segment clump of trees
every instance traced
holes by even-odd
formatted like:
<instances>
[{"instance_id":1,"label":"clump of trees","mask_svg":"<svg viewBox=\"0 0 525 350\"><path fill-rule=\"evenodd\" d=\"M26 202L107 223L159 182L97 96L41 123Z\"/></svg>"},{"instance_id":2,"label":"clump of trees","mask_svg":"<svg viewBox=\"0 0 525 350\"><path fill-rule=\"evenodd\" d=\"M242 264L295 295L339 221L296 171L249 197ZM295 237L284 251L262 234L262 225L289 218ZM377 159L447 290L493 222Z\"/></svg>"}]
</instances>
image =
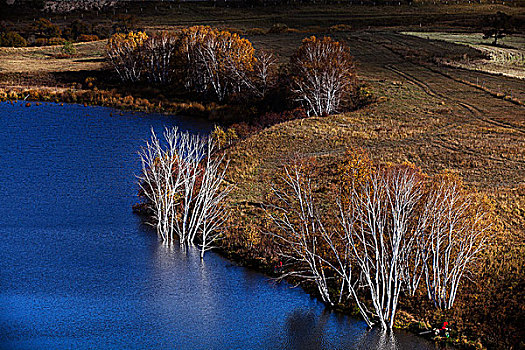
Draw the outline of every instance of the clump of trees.
<instances>
[{"instance_id":1,"label":"clump of trees","mask_svg":"<svg viewBox=\"0 0 525 350\"><path fill-rule=\"evenodd\" d=\"M191 89L200 92L213 94L219 101L223 101L229 94L240 92L255 62L254 49L250 42L237 34L208 27L199 26L189 28L182 31L182 47L186 60L186 86Z\"/></svg>"},{"instance_id":2,"label":"clump of trees","mask_svg":"<svg viewBox=\"0 0 525 350\"><path fill-rule=\"evenodd\" d=\"M348 47L342 43L334 40L329 37L320 38L312 37L305 39L291 60L291 67L292 89L297 100L304 105L305 109L311 114L320 115L327 115L339 112L348 104L357 85L353 60Z\"/></svg>"},{"instance_id":3,"label":"clump of trees","mask_svg":"<svg viewBox=\"0 0 525 350\"><path fill-rule=\"evenodd\" d=\"M109 40L106 50L108 58L123 82L136 82L141 81L151 84L184 86L187 91L196 92L207 98L221 102L244 101L261 101L273 95L292 96L292 100L299 102L309 115L326 115L344 111L352 105L358 83L352 58L348 46L327 37L320 39L313 37L305 39L285 69L278 70L277 59L270 51L255 50L249 41L235 33L204 26L195 26L175 32L163 32L147 35L143 32L123 34L116 34Z\"/></svg>"},{"instance_id":4,"label":"clump of trees","mask_svg":"<svg viewBox=\"0 0 525 350\"><path fill-rule=\"evenodd\" d=\"M72 42L82 42L99 40L99 38L108 38L112 33L111 28L101 24L95 26L87 22L77 19L66 25L61 26L44 17L35 19L29 26L22 26L8 21L0 23L0 37L7 37L6 40L0 40L0 46L18 47L31 45L34 46L59 45L63 44L67 41Z\"/></svg>"},{"instance_id":5,"label":"clump of trees","mask_svg":"<svg viewBox=\"0 0 525 350\"><path fill-rule=\"evenodd\" d=\"M0 33L0 46L11 47L23 47L27 46L27 42L25 38L24 38L19 34L15 32L11 31L4 33Z\"/></svg>"},{"instance_id":6,"label":"clump of trees","mask_svg":"<svg viewBox=\"0 0 525 350\"><path fill-rule=\"evenodd\" d=\"M144 202L135 209L147 212L151 219L151 224L156 227L156 231L163 241L170 244L177 240L182 245L188 245L199 244L202 258L206 251L212 249L221 237L221 227L227 217L227 211L224 200L232 188L224 183L227 166L224 156L215 151L216 147L215 141L211 138L179 131L177 128L165 129L162 140L152 131L151 140L147 142L140 153L142 168L141 176L139 174L140 195Z\"/></svg>"},{"instance_id":7,"label":"clump of trees","mask_svg":"<svg viewBox=\"0 0 525 350\"><path fill-rule=\"evenodd\" d=\"M303 164L297 163L285 169L282 184L273 190L273 198L266 210L273 224L270 234L277 240L279 258L287 262L287 270L282 277L293 276L300 281L314 283L323 301L332 305L352 298L368 325L380 324L385 329L393 328L400 298L413 296L418 292L425 293L436 308L443 310L452 308L462 281L490 237L492 224L486 205L464 187L458 178L448 174L429 177L412 165L375 167L363 153L348 153L342 168L337 200L327 209L318 202L316 185Z\"/></svg>"},{"instance_id":8,"label":"clump of trees","mask_svg":"<svg viewBox=\"0 0 525 350\"><path fill-rule=\"evenodd\" d=\"M143 49L144 43L148 37L144 32L130 32L127 34L117 33L111 37L108 41L106 49L106 54L110 62L123 82L138 82L141 78L144 70Z\"/></svg>"},{"instance_id":9,"label":"clump of trees","mask_svg":"<svg viewBox=\"0 0 525 350\"><path fill-rule=\"evenodd\" d=\"M171 83L177 71L176 58L179 53L179 36L168 32L164 31L151 36L150 36L139 45L137 45L138 50L143 44L143 59L144 69L146 73L146 79L151 83L163 85Z\"/></svg>"},{"instance_id":10,"label":"clump of trees","mask_svg":"<svg viewBox=\"0 0 525 350\"><path fill-rule=\"evenodd\" d=\"M148 83L161 85L182 83L188 91L193 91L221 102L225 100L241 94L263 98L276 80L277 72L275 68L276 60L271 53L262 51L257 53L249 41L236 34L204 26L195 26L176 32L165 32L155 33L149 36L142 32L131 32L126 35L119 33L111 37L106 48L107 57L123 81L128 82L144 81Z\"/></svg>"}]
</instances>

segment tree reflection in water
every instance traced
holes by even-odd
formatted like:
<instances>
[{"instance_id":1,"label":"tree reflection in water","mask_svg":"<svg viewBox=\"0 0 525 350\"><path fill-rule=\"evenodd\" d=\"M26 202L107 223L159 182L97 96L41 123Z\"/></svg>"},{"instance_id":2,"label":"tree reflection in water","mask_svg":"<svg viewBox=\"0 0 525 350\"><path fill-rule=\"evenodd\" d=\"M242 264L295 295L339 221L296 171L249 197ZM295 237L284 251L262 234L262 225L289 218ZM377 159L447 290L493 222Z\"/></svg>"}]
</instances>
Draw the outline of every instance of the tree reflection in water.
<instances>
[{"instance_id":1,"label":"tree reflection in water","mask_svg":"<svg viewBox=\"0 0 525 350\"><path fill-rule=\"evenodd\" d=\"M342 344L331 344L330 339L332 339L328 324L332 312L325 310L318 316L311 310L298 309L290 313L285 322L286 332L286 342L282 348L287 349L313 350L344 349L357 349L361 350L366 349L374 350L378 349L387 350L401 350L402 348L397 341L395 333L391 331L386 331L379 329L367 329L366 331L356 332L348 339L348 343Z\"/></svg>"}]
</instances>

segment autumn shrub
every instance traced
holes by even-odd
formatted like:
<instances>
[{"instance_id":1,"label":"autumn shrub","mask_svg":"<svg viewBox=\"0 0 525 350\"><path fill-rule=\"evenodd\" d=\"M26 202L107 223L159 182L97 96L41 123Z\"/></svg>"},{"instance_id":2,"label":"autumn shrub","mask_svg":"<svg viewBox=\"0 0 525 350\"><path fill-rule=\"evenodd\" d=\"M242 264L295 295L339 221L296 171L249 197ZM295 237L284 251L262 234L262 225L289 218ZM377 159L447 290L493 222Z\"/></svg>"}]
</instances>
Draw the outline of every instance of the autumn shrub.
<instances>
[{"instance_id":1,"label":"autumn shrub","mask_svg":"<svg viewBox=\"0 0 525 350\"><path fill-rule=\"evenodd\" d=\"M74 45L71 42L67 41L66 41L61 49L62 56L63 55L67 57L71 57L75 55L76 53L76 49Z\"/></svg>"},{"instance_id":2,"label":"autumn shrub","mask_svg":"<svg viewBox=\"0 0 525 350\"><path fill-rule=\"evenodd\" d=\"M34 41L35 46L47 46L49 42L50 41L46 38L39 38L35 39L35 43Z\"/></svg>"},{"instance_id":3,"label":"autumn shrub","mask_svg":"<svg viewBox=\"0 0 525 350\"><path fill-rule=\"evenodd\" d=\"M63 34L59 26L53 23L49 20L45 18L40 18L34 22L32 27L34 34L38 37L51 38L55 37L59 37Z\"/></svg>"},{"instance_id":4,"label":"autumn shrub","mask_svg":"<svg viewBox=\"0 0 525 350\"><path fill-rule=\"evenodd\" d=\"M349 25L345 24L336 24L338 25L334 25L329 28L331 32L338 32L345 31L349 31L353 28Z\"/></svg>"},{"instance_id":5,"label":"autumn shrub","mask_svg":"<svg viewBox=\"0 0 525 350\"><path fill-rule=\"evenodd\" d=\"M62 45L66 44L67 41L63 38L59 37L52 37L48 39L48 45Z\"/></svg>"},{"instance_id":6,"label":"autumn shrub","mask_svg":"<svg viewBox=\"0 0 525 350\"><path fill-rule=\"evenodd\" d=\"M26 47L27 45L27 41L19 34L15 32L10 31L10 32L0 34L0 46L9 47Z\"/></svg>"},{"instance_id":7,"label":"autumn shrub","mask_svg":"<svg viewBox=\"0 0 525 350\"><path fill-rule=\"evenodd\" d=\"M327 115L340 112L346 109L351 103L352 93L356 90L357 82L353 59L347 46L328 37L318 38L313 36L303 40L302 44L292 58L290 64L291 84L291 90L295 97L295 100L301 103L310 115Z\"/></svg>"},{"instance_id":8,"label":"autumn shrub","mask_svg":"<svg viewBox=\"0 0 525 350\"><path fill-rule=\"evenodd\" d=\"M225 148L233 144L238 138L236 130L232 127L225 129L217 125L215 125L213 130L211 134L211 138L212 138L219 149Z\"/></svg>"}]
</instances>

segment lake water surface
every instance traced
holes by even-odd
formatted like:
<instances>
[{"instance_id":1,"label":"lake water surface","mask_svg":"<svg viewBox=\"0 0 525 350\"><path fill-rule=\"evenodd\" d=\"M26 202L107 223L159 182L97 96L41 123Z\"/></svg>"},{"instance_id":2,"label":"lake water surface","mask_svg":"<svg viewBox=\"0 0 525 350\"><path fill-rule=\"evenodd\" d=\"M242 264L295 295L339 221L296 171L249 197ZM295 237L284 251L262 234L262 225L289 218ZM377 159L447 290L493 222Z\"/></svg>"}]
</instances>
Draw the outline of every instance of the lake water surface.
<instances>
[{"instance_id":1,"label":"lake water surface","mask_svg":"<svg viewBox=\"0 0 525 350\"><path fill-rule=\"evenodd\" d=\"M432 349L434 345L410 334L399 332L394 335L385 335L378 331L368 331L364 322L324 310L323 305L297 288L292 290L287 284L275 284L262 275L237 266L213 253L208 253L202 262L196 252L167 247L132 214L131 207L137 200L136 175L141 168L137 152L149 135L152 127L159 133L166 126L175 126L194 132L209 132L210 124L166 116L123 113L108 108L50 104L28 107L0 102L0 349L377 349Z\"/></svg>"}]
</instances>

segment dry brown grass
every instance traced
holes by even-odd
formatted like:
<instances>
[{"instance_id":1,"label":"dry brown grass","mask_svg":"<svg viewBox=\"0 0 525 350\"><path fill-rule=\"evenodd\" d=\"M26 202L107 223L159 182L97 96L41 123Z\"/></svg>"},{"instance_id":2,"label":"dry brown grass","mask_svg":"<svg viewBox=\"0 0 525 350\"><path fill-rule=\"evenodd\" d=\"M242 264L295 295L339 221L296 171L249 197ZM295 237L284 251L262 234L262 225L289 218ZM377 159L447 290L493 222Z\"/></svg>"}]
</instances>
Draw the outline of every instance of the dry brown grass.
<instances>
[{"instance_id":1,"label":"dry brown grass","mask_svg":"<svg viewBox=\"0 0 525 350\"><path fill-rule=\"evenodd\" d=\"M73 44L77 51L76 57L68 58L59 58L55 57L61 52L62 45L39 47L11 48L0 48L0 72L7 73L26 73L65 72L88 70L98 70L102 68L104 64L103 57L103 49L105 44L105 40L99 41Z\"/></svg>"}]
</instances>

